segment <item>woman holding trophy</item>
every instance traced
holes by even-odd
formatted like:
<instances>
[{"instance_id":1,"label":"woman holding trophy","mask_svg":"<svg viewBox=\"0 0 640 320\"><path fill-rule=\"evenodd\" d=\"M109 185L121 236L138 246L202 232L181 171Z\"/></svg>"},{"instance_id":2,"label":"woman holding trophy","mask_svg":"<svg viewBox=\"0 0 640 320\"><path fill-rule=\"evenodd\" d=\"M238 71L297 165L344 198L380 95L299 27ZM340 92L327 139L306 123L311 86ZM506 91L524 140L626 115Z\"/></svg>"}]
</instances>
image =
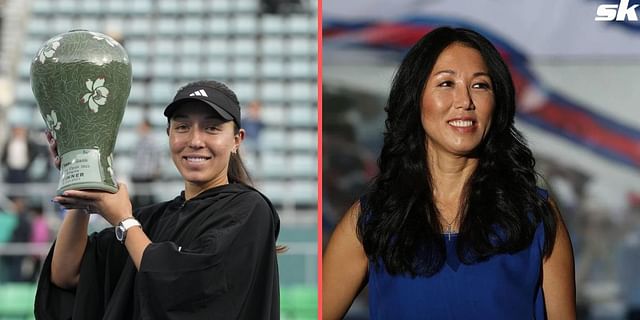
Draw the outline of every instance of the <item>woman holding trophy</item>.
<instances>
[{"instance_id":1,"label":"woman holding trophy","mask_svg":"<svg viewBox=\"0 0 640 320\"><path fill-rule=\"evenodd\" d=\"M268 199L253 188L238 153L244 134L241 128L240 109L236 94L223 84L215 81L198 81L189 84L179 90L164 112L168 120L167 131L172 160L184 180L184 191L172 200L133 210L126 185L119 183L115 192L87 188L61 187L53 201L68 209L55 243L44 264L36 297L36 317L40 319L208 319L216 318L253 319L279 319L279 294L276 252L276 241L279 229L278 215ZM56 157L56 165L64 172L65 161L72 165L80 161L67 159L64 152L58 159L61 143L54 135L59 128L49 126L48 136L51 150ZM87 236L88 213L99 213L114 227ZM98 99L107 97L111 94L107 89ZM108 107L99 104L99 111Z\"/></svg>"}]
</instances>

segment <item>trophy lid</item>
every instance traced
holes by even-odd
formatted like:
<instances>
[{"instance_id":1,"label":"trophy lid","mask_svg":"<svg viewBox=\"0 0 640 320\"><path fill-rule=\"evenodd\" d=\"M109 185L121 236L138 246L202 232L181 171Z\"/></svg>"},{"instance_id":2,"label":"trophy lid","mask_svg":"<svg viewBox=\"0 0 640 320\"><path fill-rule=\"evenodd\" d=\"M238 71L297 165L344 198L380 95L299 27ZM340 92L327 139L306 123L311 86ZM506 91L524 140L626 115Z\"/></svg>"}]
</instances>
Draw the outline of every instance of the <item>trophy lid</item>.
<instances>
[{"instance_id":1,"label":"trophy lid","mask_svg":"<svg viewBox=\"0 0 640 320\"><path fill-rule=\"evenodd\" d=\"M114 62L120 62L125 64L129 64L129 58L123 46L111 37L101 33L79 29L75 29L52 37L43 44L34 57L31 68L37 67L37 64L53 63L86 62L92 63L98 65L102 65Z\"/></svg>"}]
</instances>

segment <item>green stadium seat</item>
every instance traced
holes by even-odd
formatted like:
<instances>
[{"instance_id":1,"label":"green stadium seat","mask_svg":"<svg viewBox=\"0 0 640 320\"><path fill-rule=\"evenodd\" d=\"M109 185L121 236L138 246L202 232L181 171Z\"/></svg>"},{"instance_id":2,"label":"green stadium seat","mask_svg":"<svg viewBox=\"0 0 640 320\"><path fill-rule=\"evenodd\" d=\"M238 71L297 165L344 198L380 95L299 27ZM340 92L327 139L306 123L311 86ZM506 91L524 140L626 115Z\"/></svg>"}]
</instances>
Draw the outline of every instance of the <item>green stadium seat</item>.
<instances>
[{"instance_id":1,"label":"green stadium seat","mask_svg":"<svg viewBox=\"0 0 640 320\"><path fill-rule=\"evenodd\" d=\"M36 287L34 283L6 283L1 285L0 286L0 320L19 319L34 319L33 313Z\"/></svg>"},{"instance_id":2,"label":"green stadium seat","mask_svg":"<svg viewBox=\"0 0 640 320\"><path fill-rule=\"evenodd\" d=\"M291 286L289 287L281 287L280 297L281 311L281 319L289 319L306 320L317 319L317 288L314 286Z\"/></svg>"}]
</instances>

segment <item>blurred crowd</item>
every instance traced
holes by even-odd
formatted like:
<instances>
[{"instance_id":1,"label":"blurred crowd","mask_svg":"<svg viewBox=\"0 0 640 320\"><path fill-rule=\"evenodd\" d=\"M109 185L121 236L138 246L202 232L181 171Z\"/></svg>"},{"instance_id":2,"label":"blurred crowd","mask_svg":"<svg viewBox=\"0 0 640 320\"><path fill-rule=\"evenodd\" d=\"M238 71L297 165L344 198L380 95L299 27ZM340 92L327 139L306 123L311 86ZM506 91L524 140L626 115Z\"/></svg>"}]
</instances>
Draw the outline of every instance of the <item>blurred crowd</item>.
<instances>
[{"instance_id":1,"label":"blurred crowd","mask_svg":"<svg viewBox=\"0 0 640 320\"><path fill-rule=\"evenodd\" d=\"M13 197L9 202L9 207L3 208L0 212L0 242L19 244L24 246L35 245L27 248L19 251L34 252L29 255L25 255L21 252L11 251L4 252L5 254L0 257L0 281L18 282L27 281L35 281L38 277L43 257L40 253L36 252L39 244L43 244L48 247L52 238L52 231L49 223L43 213L43 208L38 204L30 203L29 198L19 197Z\"/></svg>"}]
</instances>

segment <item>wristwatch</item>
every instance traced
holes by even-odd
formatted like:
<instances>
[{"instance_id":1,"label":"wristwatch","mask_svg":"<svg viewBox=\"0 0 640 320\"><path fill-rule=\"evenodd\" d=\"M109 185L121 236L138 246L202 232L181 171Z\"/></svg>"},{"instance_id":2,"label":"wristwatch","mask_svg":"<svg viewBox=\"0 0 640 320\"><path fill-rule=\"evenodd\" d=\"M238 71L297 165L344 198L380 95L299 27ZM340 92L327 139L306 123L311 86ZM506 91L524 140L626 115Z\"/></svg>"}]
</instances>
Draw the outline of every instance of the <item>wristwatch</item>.
<instances>
[{"instance_id":1,"label":"wristwatch","mask_svg":"<svg viewBox=\"0 0 640 320\"><path fill-rule=\"evenodd\" d=\"M142 227L139 221L137 220L133 217L129 217L121 221L115 228L115 235L117 240L124 244L126 237L127 232L129 228L136 227L136 226L141 228Z\"/></svg>"}]
</instances>

